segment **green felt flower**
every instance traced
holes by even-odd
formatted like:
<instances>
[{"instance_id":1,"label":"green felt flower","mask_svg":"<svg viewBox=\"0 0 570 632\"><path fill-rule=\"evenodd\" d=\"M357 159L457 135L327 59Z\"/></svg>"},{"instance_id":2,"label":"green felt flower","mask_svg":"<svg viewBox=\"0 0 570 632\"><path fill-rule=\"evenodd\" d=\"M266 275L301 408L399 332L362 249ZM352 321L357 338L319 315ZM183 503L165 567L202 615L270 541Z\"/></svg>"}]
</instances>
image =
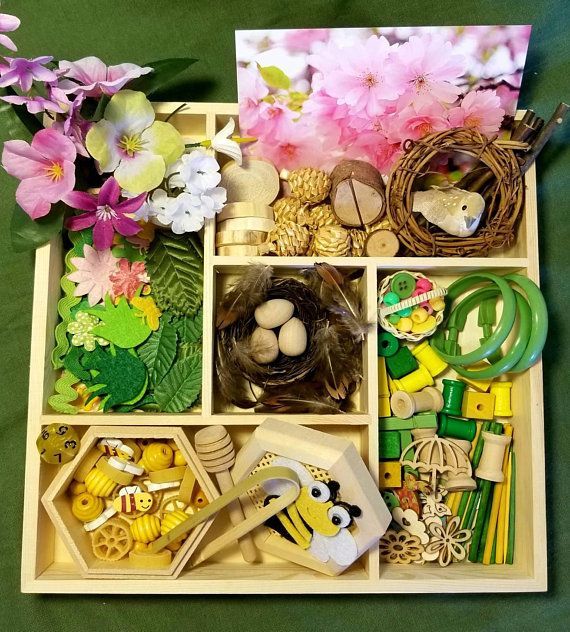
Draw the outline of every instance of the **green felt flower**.
<instances>
[{"instance_id":1,"label":"green felt flower","mask_svg":"<svg viewBox=\"0 0 570 632\"><path fill-rule=\"evenodd\" d=\"M98 318L83 311L78 311L75 316L75 320L69 323L66 331L72 335L71 344L77 347L82 346L88 351L93 351L96 347L96 343L102 346L109 345L108 341L93 334L92 331L100 321Z\"/></svg>"}]
</instances>

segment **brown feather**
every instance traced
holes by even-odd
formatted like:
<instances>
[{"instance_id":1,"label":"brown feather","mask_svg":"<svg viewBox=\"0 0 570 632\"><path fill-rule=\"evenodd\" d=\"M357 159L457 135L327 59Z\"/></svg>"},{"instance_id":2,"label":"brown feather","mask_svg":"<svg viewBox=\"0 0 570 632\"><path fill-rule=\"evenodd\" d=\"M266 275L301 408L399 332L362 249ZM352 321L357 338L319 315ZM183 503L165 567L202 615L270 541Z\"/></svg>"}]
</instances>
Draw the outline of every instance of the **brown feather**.
<instances>
[{"instance_id":1,"label":"brown feather","mask_svg":"<svg viewBox=\"0 0 570 632\"><path fill-rule=\"evenodd\" d=\"M339 403L331 399L328 395L321 392L321 384L313 382L301 382L275 389L267 389L259 399L259 403L254 410L257 412L280 413L327 414L336 414L341 412Z\"/></svg>"},{"instance_id":2,"label":"brown feather","mask_svg":"<svg viewBox=\"0 0 570 632\"><path fill-rule=\"evenodd\" d=\"M232 358L228 357L227 351L218 339L217 346L216 379L219 392L224 401L231 403L240 408L247 409L254 407L257 403L256 399L252 397L251 385L243 376L235 364Z\"/></svg>"},{"instance_id":3,"label":"brown feather","mask_svg":"<svg viewBox=\"0 0 570 632\"><path fill-rule=\"evenodd\" d=\"M273 271L272 267L261 264L248 265L245 271L223 298L217 309L216 320L216 328L221 329L225 328L255 309L258 305L264 301L268 290L271 285Z\"/></svg>"}]
</instances>

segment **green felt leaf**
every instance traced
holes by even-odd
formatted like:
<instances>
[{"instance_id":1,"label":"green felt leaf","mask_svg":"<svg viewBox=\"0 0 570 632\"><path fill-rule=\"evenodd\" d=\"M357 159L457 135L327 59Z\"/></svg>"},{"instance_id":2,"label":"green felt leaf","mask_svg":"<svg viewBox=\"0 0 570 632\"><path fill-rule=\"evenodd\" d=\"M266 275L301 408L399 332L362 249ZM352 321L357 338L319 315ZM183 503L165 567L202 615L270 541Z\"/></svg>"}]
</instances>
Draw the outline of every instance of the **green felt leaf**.
<instances>
[{"instance_id":1,"label":"green felt leaf","mask_svg":"<svg viewBox=\"0 0 570 632\"><path fill-rule=\"evenodd\" d=\"M113 303L108 294L105 298L104 307L98 306L84 310L86 312L99 318L102 322L92 329L93 334L111 342L117 346L126 349L135 347L144 342L150 334L151 330L142 318L136 317L136 311L130 307L124 296L120 297L116 306Z\"/></svg>"},{"instance_id":2,"label":"green felt leaf","mask_svg":"<svg viewBox=\"0 0 570 632\"><path fill-rule=\"evenodd\" d=\"M53 237L62 231L65 211L66 207L63 203L53 204L50 213L46 216L36 220L32 220L17 204L13 211L10 227L12 247L15 252L22 252L35 249L45 244Z\"/></svg>"},{"instance_id":3,"label":"green felt leaf","mask_svg":"<svg viewBox=\"0 0 570 632\"><path fill-rule=\"evenodd\" d=\"M199 60L190 58L169 58L144 64L144 66L149 66L153 68L153 72L138 78L128 83L126 87L130 90L134 90L143 92L148 96L152 94L163 87L172 80L186 70Z\"/></svg>"},{"instance_id":4,"label":"green felt leaf","mask_svg":"<svg viewBox=\"0 0 570 632\"><path fill-rule=\"evenodd\" d=\"M93 228L89 228L79 231L73 231L68 233L69 237L72 242L73 246L73 256L84 257L84 246L87 245L93 246Z\"/></svg>"},{"instance_id":5,"label":"green felt leaf","mask_svg":"<svg viewBox=\"0 0 570 632\"><path fill-rule=\"evenodd\" d=\"M203 267L200 245L194 239L183 236L176 236L170 233L160 232L155 237L146 259L146 268L151 280L152 291L157 305L163 311L168 310L177 316L194 316L200 308L202 301Z\"/></svg>"},{"instance_id":6,"label":"green felt leaf","mask_svg":"<svg viewBox=\"0 0 570 632\"><path fill-rule=\"evenodd\" d=\"M201 380L202 368L201 355L195 355L183 359L175 363L172 368L159 385L155 388L154 395L157 403L162 411L167 412L180 412L188 408L195 402L199 395L201 388Z\"/></svg>"},{"instance_id":7,"label":"green felt leaf","mask_svg":"<svg viewBox=\"0 0 570 632\"><path fill-rule=\"evenodd\" d=\"M177 350L177 333L176 328L164 319L160 319L160 325L158 330L152 333L145 343L137 349L139 356L143 361L148 369L150 380L153 385L160 383L171 367L174 361Z\"/></svg>"},{"instance_id":8,"label":"green felt leaf","mask_svg":"<svg viewBox=\"0 0 570 632\"><path fill-rule=\"evenodd\" d=\"M83 347L79 347L71 346L69 352L63 357L63 366L68 372L74 375L79 379L83 381L89 381L91 378L91 374L84 367L82 363L83 358L91 352L86 351Z\"/></svg>"},{"instance_id":9,"label":"green felt leaf","mask_svg":"<svg viewBox=\"0 0 570 632\"><path fill-rule=\"evenodd\" d=\"M38 131L44 128L39 118L35 115L30 113L25 106L10 104L13 116L17 118L26 128L31 135L33 135ZM1 96L17 96L16 90L9 86L0 91Z\"/></svg>"},{"instance_id":10,"label":"green felt leaf","mask_svg":"<svg viewBox=\"0 0 570 632\"><path fill-rule=\"evenodd\" d=\"M273 88L287 90L290 88L290 79L282 70L275 66L269 66L263 67L258 64L258 68L262 78L267 85Z\"/></svg>"},{"instance_id":11,"label":"green felt leaf","mask_svg":"<svg viewBox=\"0 0 570 632\"><path fill-rule=\"evenodd\" d=\"M117 258L126 258L129 262L143 261L145 260L145 256L140 249L133 245L125 241L117 245L112 248L112 254Z\"/></svg>"},{"instance_id":12,"label":"green felt leaf","mask_svg":"<svg viewBox=\"0 0 570 632\"><path fill-rule=\"evenodd\" d=\"M145 365L133 351L116 347L112 347L106 351L98 345L95 350L85 355L82 359L83 367L95 372L88 387L91 397L100 396L105 398L103 402L103 410L107 410L119 404L134 404L144 395L148 381L147 371Z\"/></svg>"},{"instance_id":13,"label":"green felt leaf","mask_svg":"<svg viewBox=\"0 0 570 632\"><path fill-rule=\"evenodd\" d=\"M183 317L175 320L173 323L177 330L181 341L187 343L196 343L202 339L203 325L203 310L202 306L194 317Z\"/></svg>"}]
</instances>

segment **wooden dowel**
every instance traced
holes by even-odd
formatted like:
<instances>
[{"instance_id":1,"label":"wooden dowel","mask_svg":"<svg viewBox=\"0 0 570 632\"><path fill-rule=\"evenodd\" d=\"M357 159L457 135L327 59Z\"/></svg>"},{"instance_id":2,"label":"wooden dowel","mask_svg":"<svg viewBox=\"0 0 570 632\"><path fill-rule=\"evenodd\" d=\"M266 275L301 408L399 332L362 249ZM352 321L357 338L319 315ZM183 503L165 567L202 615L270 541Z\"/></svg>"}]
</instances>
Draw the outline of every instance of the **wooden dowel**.
<instances>
[{"instance_id":1,"label":"wooden dowel","mask_svg":"<svg viewBox=\"0 0 570 632\"><path fill-rule=\"evenodd\" d=\"M511 451L511 461L512 459L511 470L510 499L509 506L509 518L508 537L506 561L507 564L513 564L514 557L515 537L515 525L516 503L515 499L516 483L516 460L514 451Z\"/></svg>"},{"instance_id":2,"label":"wooden dowel","mask_svg":"<svg viewBox=\"0 0 570 632\"><path fill-rule=\"evenodd\" d=\"M566 103L563 102L559 104L554 113L546 124L542 128L532 144L530 149L527 153L523 164L521 167L521 175L525 173L536 159L537 156L554 133L556 130L563 122L569 107Z\"/></svg>"}]
</instances>

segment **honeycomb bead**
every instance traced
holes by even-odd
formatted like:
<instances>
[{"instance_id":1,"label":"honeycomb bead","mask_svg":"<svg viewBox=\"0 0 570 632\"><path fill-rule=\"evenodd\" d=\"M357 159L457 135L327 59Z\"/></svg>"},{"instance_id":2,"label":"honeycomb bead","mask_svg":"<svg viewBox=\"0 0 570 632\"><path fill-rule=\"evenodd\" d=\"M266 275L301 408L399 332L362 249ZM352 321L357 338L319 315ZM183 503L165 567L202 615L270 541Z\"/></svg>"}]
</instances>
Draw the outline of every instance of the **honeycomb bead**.
<instances>
[{"instance_id":1,"label":"honeycomb bead","mask_svg":"<svg viewBox=\"0 0 570 632\"><path fill-rule=\"evenodd\" d=\"M178 525L188 519L189 515L182 510L178 509L163 514L161 526L161 535L165 535ZM175 546L177 549L181 542L185 539L186 535L182 535L170 544Z\"/></svg>"},{"instance_id":2,"label":"honeycomb bead","mask_svg":"<svg viewBox=\"0 0 570 632\"><path fill-rule=\"evenodd\" d=\"M161 535L161 521L157 516L145 514L134 521L130 527L132 536L135 541L144 543L146 544L155 540Z\"/></svg>"},{"instance_id":3,"label":"honeycomb bead","mask_svg":"<svg viewBox=\"0 0 570 632\"><path fill-rule=\"evenodd\" d=\"M88 474L85 480L86 491L94 496L103 497L109 497L115 489L116 483L100 470L93 468Z\"/></svg>"},{"instance_id":4,"label":"honeycomb bead","mask_svg":"<svg viewBox=\"0 0 570 632\"><path fill-rule=\"evenodd\" d=\"M184 456L180 450L179 450L174 453L174 460L173 462L174 466L183 466L187 464L186 460Z\"/></svg>"},{"instance_id":5,"label":"honeycomb bead","mask_svg":"<svg viewBox=\"0 0 570 632\"><path fill-rule=\"evenodd\" d=\"M79 520L83 522L89 522L97 518L103 511L105 507L103 499L95 496L87 492L83 492L74 497L72 503L71 510L74 516Z\"/></svg>"},{"instance_id":6,"label":"honeycomb bead","mask_svg":"<svg viewBox=\"0 0 570 632\"><path fill-rule=\"evenodd\" d=\"M174 454L172 448L165 443L155 442L147 446L144 450L142 459L145 469L150 472L153 471L157 471L169 468L173 462Z\"/></svg>"},{"instance_id":7,"label":"honeycomb bead","mask_svg":"<svg viewBox=\"0 0 570 632\"><path fill-rule=\"evenodd\" d=\"M76 496L83 493L87 491L85 484L85 483L72 480L68 488L68 492L73 496Z\"/></svg>"}]
</instances>

